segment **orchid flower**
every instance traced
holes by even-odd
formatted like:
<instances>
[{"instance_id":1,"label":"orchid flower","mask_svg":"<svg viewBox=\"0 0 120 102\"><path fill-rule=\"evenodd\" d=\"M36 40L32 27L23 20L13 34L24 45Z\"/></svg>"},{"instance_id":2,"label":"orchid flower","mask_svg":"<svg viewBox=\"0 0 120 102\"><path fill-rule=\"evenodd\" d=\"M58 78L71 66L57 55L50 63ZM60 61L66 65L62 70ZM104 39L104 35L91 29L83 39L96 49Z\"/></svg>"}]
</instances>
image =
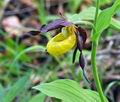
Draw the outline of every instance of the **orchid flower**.
<instances>
[{"instance_id":1,"label":"orchid flower","mask_svg":"<svg viewBox=\"0 0 120 102\"><path fill-rule=\"evenodd\" d=\"M85 67L85 61L82 51L84 47L87 37L86 31L83 28L79 27L76 25L72 23L67 21L64 19L58 19L46 25L43 25L40 29L39 31L32 31L28 33L31 35L36 35L40 33L45 33L51 31L51 30L60 29L61 31L57 34L49 41L48 42L46 48L48 53L53 56L59 56L64 54L65 53L66 53L73 48L75 48L74 52L73 53L73 63L75 62L77 50L78 51L80 52L79 59L79 64L80 66L83 70L83 74L86 80L88 78L85 75L84 69ZM28 37L27 35L26 38Z\"/></svg>"},{"instance_id":2,"label":"orchid flower","mask_svg":"<svg viewBox=\"0 0 120 102\"><path fill-rule=\"evenodd\" d=\"M41 33L43 33L53 30L60 28L61 30L61 32L60 32L53 37L47 44L47 52L53 56L58 56L62 55L70 50L70 49L75 48L74 52L73 53L73 63L75 62L76 54L78 50L80 52L79 59L79 64L80 66L83 70L83 74L86 80L89 82L85 74L84 67L85 69L85 61L82 51L84 47L87 37L86 31L82 28L77 26L74 24L63 19L58 19L52 22L47 25L41 27L40 32Z\"/></svg>"}]
</instances>

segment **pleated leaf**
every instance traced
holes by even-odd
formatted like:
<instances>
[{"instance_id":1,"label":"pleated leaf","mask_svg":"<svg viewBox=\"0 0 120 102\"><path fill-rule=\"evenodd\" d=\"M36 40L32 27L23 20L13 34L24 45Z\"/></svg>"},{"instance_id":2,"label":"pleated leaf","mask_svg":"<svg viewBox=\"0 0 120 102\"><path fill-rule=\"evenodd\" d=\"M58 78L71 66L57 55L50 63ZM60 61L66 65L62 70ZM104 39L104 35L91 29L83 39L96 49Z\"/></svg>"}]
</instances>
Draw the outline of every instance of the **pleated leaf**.
<instances>
[{"instance_id":1,"label":"pleated leaf","mask_svg":"<svg viewBox=\"0 0 120 102\"><path fill-rule=\"evenodd\" d=\"M45 95L41 93L39 94L38 94L32 97L30 101L28 102L44 102L45 100L46 95Z\"/></svg>"},{"instance_id":2,"label":"pleated leaf","mask_svg":"<svg viewBox=\"0 0 120 102\"><path fill-rule=\"evenodd\" d=\"M114 15L116 11L120 9L120 1L118 0L116 0L114 4L110 7L102 11L99 15L96 22L96 26L95 31L96 29L96 34L94 34L93 39L94 41L94 39L98 39L101 33L108 27L109 27L109 26L111 22L112 16Z\"/></svg>"},{"instance_id":3,"label":"pleated leaf","mask_svg":"<svg viewBox=\"0 0 120 102\"><path fill-rule=\"evenodd\" d=\"M37 86L33 87L33 88L38 90L47 95L51 97L54 97L60 99L64 102L101 102L101 101L97 92L87 89L80 88L79 84L76 82L72 80L66 79L60 79L62 80L58 80L48 83L43 83Z\"/></svg>"}]
</instances>

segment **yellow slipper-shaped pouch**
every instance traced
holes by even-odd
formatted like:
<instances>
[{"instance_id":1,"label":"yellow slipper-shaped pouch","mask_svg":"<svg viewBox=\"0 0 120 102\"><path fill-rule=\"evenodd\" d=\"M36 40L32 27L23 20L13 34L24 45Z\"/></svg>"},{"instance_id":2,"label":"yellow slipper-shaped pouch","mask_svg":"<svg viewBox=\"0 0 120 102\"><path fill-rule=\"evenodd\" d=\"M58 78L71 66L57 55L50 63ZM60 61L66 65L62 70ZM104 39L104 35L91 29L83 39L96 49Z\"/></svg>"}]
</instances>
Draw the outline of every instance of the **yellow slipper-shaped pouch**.
<instances>
[{"instance_id":1,"label":"yellow slipper-shaped pouch","mask_svg":"<svg viewBox=\"0 0 120 102\"><path fill-rule=\"evenodd\" d=\"M64 27L65 29L64 30L66 31L63 31L67 34L66 35L62 33L64 32L62 32L58 34L49 41L47 45L47 52L52 55L55 56L59 56L65 53L74 47L76 43L76 39L75 30L76 32L75 26L67 26L69 27Z\"/></svg>"}]
</instances>

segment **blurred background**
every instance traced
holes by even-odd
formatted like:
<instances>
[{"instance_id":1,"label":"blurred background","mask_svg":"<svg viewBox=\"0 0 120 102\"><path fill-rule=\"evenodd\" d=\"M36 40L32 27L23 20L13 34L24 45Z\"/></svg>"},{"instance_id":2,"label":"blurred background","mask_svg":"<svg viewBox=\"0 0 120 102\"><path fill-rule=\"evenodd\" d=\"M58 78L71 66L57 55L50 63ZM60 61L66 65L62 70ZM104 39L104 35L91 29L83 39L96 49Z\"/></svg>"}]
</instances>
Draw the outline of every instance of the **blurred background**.
<instances>
[{"instance_id":1,"label":"blurred background","mask_svg":"<svg viewBox=\"0 0 120 102\"><path fill-rule=\"evenodd\" d=\"M57 79L63 79L65 78L72 79L78 82L82 87L86 88L90 87L92 89L96 90L95 87L91 68L91 40L90 36L92 27L88 24L83 22L76 24L86 29L87 35L87 39L86 46L83 51L85 56L86 62L86 69L85 67L87 77L90 81L91 85L90 85L85 81L83 76L82 71L79 66L78 55L75 64L72 63L72 59L73 49L61 57L55 58L49 55L45 50L46 45L49 40L58 32L56 31L52 31L48 33L35 35L36 36L30 36L24 37L19 42L19 38L29 33L26 33L33 30L39 30L42 25L54 20L60 18L60 13L67 18L71 18L74 19L74 14L78 14L82 11L92 6L95 6L95 0L0 0L0 102L53 102L50 97L47 97L43 94L32 89L33 86L37 85L42 82L50 82ZM120 33L116 30L109 28L104 31L100 40L99 45L97 52L97 64L101 80L103 85L103 89L105 94L108 98L110 102L120 102ZM101 0L100 5L101 10L110 6L113 4L114 0ZM115 19L120 20L120 10L114 17ZM59 99L54 102L61 102ZM87 16L87 11L86 14Z\"/></svg>"}]
</instances>

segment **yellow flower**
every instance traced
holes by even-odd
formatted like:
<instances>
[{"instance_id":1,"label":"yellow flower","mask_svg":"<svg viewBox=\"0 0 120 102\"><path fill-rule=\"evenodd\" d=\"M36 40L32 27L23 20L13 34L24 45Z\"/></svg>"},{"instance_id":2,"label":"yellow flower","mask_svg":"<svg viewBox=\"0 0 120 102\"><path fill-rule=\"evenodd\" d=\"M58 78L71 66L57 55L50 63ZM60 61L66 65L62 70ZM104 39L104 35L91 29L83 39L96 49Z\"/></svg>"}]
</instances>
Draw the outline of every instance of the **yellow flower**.
<instances>
[{"instance_id":1,"label":"yellow flower","mask_svg":"<svg viewBox=\"0 0 120 102\"><path fill-rule=\"evenodd\" d=\"M75 46L76 42L76 33L75 35L76 31L76 26L74 25L69 25L71 26L67 26L62 28L62 32L61 32L54 37L48 42L47 47L47 52L52 55L55 56L59 56L67 52Z\"/></svg>"}]
</instances>

